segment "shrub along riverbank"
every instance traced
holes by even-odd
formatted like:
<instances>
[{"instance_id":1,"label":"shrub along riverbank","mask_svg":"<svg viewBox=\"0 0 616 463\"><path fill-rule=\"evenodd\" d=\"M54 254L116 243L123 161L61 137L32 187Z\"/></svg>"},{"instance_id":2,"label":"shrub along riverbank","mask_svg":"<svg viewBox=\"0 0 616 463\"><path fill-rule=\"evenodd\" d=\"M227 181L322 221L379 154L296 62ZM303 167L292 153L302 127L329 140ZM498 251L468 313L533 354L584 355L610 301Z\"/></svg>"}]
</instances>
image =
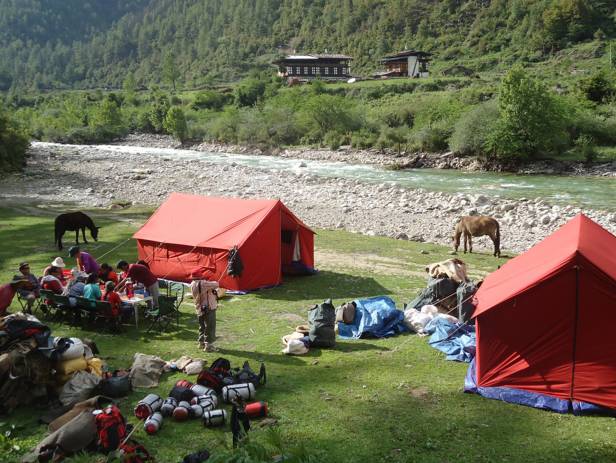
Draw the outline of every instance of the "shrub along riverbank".
<instances>
[{"instance_id":1,"label":"shrub along riverbank","mask_svg":"<svg viewBox=\"0 0 616 463\"><path fill-rule=\"evenodd\" d=\"M551 87L521 67L513 67L501 80L465 78L377 81L329 85L317 80L309 85L289 87L269 74L256 74L232 86L173 93L154 87L147 91L137 92L130 78L126 81L122 91L65 92L28 96L8 95L5 102L35 139L73 143L94 143L114 140L131 132L172 134L180 141L212 141L271 147L306 145L336 148L342 145L403 151L441 152L450 150L465 155L476 155L484 158L520 162L547 157L593 161L602 155L609 158L616 143L616 88L614 71L602 70L568 83L567 88Z\"/></svg>"}]
</instances>

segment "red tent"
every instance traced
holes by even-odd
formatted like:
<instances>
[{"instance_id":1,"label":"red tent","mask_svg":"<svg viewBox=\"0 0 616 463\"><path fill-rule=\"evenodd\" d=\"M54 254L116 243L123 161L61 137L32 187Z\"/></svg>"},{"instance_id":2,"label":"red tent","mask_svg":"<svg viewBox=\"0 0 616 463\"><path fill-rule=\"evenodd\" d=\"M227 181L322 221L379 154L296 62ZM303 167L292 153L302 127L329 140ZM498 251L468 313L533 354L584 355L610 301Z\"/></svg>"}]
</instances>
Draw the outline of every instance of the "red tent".
<instances>
[{"instance_id":1,"label":"red tent","mask_svg":"<svg viewBox=\"0 0 616 463\"><path fill-rule=\"evenodd\" d=\"M179 281L190 281L191 272L202 269L208 279L220 281L221 286L228 289L245 291L280 284L283 270L293 264L311 270L314 265L314 232L304 224L279 200L250 200L208 197L174 193L157 210L133 237L137 239L139 258L147 261L156 277ZM228 276L229 253L234 247L238 248L243 270L239 277Z\"/></svg>"},{"instance_id":2,"label":"red tent","mask_svg":"<svg viewBox=\"0 0 616 463\"><path fill-rule=\"evenodd\" d=\"M616 269L616 237L585 216L579 215L525 253L509 261L498 270L488 276L476 294L478 304L475 311L477 331L477 384L481 387L509 387L544 394L566 400L576 400L616 408Z\"/></svg>"}]
</instances>

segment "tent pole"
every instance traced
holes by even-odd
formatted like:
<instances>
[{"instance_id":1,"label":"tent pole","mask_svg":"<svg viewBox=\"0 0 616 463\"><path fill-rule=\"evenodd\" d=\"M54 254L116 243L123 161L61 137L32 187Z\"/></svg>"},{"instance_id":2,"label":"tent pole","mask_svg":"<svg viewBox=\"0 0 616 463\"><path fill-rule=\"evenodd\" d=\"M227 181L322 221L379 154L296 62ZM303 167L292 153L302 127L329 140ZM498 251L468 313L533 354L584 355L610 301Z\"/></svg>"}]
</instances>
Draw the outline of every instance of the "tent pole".
<instances>
[{"instance_id":1,"label":"tent pole","mask_svg":"<svg viewBox=\"0 0 616 463\"><path fill-rule=\"evenodd\" d=\"M574 383L575 377L576 355L577 333L578 329L579 307L579 265L574 266L575 272L575 302L574 325L573 341L572 364L571 374L570 389L570 400L573 401L574 399Z\"/></svg>"}]
</instances>

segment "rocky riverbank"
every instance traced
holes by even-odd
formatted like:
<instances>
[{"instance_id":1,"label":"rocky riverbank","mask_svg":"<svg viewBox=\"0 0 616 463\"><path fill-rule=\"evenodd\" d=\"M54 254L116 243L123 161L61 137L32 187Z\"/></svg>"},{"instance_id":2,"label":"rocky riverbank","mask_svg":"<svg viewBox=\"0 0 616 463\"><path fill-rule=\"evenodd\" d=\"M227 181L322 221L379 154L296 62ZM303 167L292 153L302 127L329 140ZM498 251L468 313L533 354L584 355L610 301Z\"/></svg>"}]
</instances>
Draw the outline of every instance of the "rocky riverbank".
<instances>
[{"instance_id":1,"label":"rocky riverbank","mask_svg":"<svg viewBox=\"0 0 616 463\"><path fill-rule=\"evenodd\" d=\"M616 161L596 164L589 166L579 162L551 161L540 161L517 167L491 162L485 162L473 157L462 157L450 152L440 154L428 153L398 154L392 151L384 152L375 149L360 150L345 146L337 150L306 148L274 148L265 150L260 148L240 145L213 143L193 143L184 147L192 150L217 153L229 153L259 155L263 154L298 159L345 162L355 164L368 164L386 166L397 169L422 168L453 169L468 171L478 171L511 172L523 174L556 174L616 177ZM124 145L163 148L179 148L180 144L168 135L132 134L117 143Z\"/></svg>"},{"instance_id":2,"label":"rocky riverbank","mask_svg":"<svg viewBox=\"0 0 616 463\"><path fill-rule=\"evenodd\" d=\"M121 204L139 204L158 205L173 191L211 195L251 198L279 198L310 226L317 228L337 228L365 234L446 244L450 244L453 225L461 215L484 214L495 216L501 223L503 251L523 252L579 212L580 208L547 204L542 200L511 200L480 195L450 194L398 187L385 184L372 184L347 179L318 177L310 174L290 171L274 171L237 165L231 161L227 165L212 163L205 160L172 158L166 155L159 156L108 150L94 146L57 145L52 147L37 143L32 150L24 173L8 177L0 186L0 196L10 201L76 203L84 207L117 207ZM586 214L614 233L616 229L616 213L586 210ZM475 240L477 249L491 249L491 244L486 237Z\"/></svg>"}]
</instances>

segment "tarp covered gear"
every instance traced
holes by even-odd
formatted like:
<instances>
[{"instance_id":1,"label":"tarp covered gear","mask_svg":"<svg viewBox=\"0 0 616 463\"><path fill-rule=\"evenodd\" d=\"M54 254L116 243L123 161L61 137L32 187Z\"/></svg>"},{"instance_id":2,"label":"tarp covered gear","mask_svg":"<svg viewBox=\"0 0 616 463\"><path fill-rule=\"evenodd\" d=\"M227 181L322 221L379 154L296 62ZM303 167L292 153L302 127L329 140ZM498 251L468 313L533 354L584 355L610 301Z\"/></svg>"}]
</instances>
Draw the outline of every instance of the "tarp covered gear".
<instances>
[{"instance_id":1,"label":"tarp covered gear","mask_svg":"<svg viewBox=\"0 0 616 463\"><path fill-rule=\"evenodd\" d=\"M322 303L314 306L309 312L308 316L310 345L316 347L334 347L336 342L335 325L335 320L336 316L334 307L331 299L327 299Z\"/></svg>"},{"instance_id":2,"label":"tarp covered gear","mask_svg":"<svg viewBox=\"0 0 616 463\"><path fill-rule=\"evenodd\" d=\"M308 267L314 267L314 233L302 222L279 200L251 200L209 197L174 193L158 209L134 236L137 241L139 257L147 262L155 276L189 283L192 272L199 271L209 280L220 281L221 286L231 290L246 291L281 284L283 265L292 263L297 255L294 251L297 242L299 247L299 260ZM243 269L229 264L230 252L237 247ZM281 238L282 232L292 232L292 243L284 243Z\"/></svg>"},{"instance_id":3,"label":"tarp covered gear","mask_svg":"<svg viewBox=\"0 0 616 463\"><path fill-rule=\"evenodd\" d=\"M475 327L471 325L456 323L445 317L437 316L426 325L424 331L431 336L428 341L431 346L447 355L446 359L454 361L469 362L474 358L476 350L476 344Z\"/></svg>"},{"instance_id":4,"label":"tarp covered gear","mask_svg":"<svg viewBox=\"0 0 616 463\"><path fill-rule=\"evenodd\" d=\"M41 441L32 452L23 457L22 462L26 462L30 463L40 461L63 461L63 456L84 450L96 441L97 435L97 428L95 418L91 411L87 410L80 413L71 420ZM46 459L39 460L39 456Z\"/></svg>"},{"instance_id":5,"label":"tarp covered gear","mask_svg":"<svg viewBox=\"0 0 616 463\"><path fill-rule=\"evenodd\" d=\"M101 381L101 378L93 374L86 371L77 371L68 382L65 383L59 395L59 399L62 404L66 406L71 406L77 403L85 400L91 397Z\"/></svg>"},{"instance_id":6,"label":"tarp covered gear","mask_svg":"<svg viewBox=\"0 0 616 463\"><path fill-rule=\"evenodd\" d=\"M429 277L428 280L427 287L414 299L406 306L419 310L426 305L436 305L447 310L455 306L457 299L456 293L459 283L450 278L435 278Z\"/></svg>"},{"instance_id":7,"label":"tarp covered gear","mask_svg":"<svg viewBox=\"0 0 616 463\"><path fill-rule=\"evenodd\" d=\"M616 409L616 338L613 333L616 318L616 237L585 216L580 214L525 253L509 261L487 277L475 295L477 303L474 315L477 327L477 349L476 366L478 387L508 387L537 393L572 402L585 402ZM523 323L524 329L514 329Z\"/></svg>"},{"instance_id":8,"label":"tarp covered gear","mask_svg":"<svg viewBox=\"0 0 616 463\"><path fill-rule=\"evenodd\" d=\"M363 337L375 337L379 338L386 337L409 331L404 322L404 313L396 308L394 301L385 295L366 299L360 299L355 301L356 311L353 324L338 323L338 333L341 338L346 339L357 339Z\"/></svg>"}]
</instances>

